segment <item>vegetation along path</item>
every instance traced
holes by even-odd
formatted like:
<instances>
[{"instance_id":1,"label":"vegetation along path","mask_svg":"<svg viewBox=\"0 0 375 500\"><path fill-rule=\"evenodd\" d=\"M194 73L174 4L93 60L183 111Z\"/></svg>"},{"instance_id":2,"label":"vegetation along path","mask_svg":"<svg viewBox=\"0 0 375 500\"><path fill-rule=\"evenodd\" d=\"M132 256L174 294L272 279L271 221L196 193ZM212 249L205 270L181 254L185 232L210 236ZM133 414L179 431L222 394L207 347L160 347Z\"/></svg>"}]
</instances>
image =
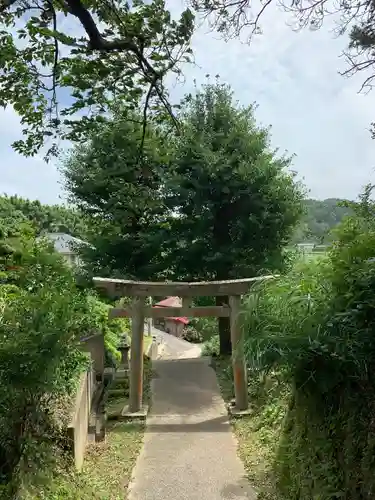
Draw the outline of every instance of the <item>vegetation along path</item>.
<instances>
[{"instance_id":1,"label":"vegetation along path","mask_svg":"<svg viewBox=\"0 0 375 500\"><path fill-rule=\"evenodd\" d=\"M242 500L256 498L255 494L246 480L243 466L237 455L236 442L232 434L224 402L221 397L215 374L207 358L158 360L154 363L155 377L152 383L152 408L147 422L144 446L138 459L129 493L129 500L167 500L171 499L192 500L206 498L211 500L230 499Z\"/></svg>"}]
</instances>

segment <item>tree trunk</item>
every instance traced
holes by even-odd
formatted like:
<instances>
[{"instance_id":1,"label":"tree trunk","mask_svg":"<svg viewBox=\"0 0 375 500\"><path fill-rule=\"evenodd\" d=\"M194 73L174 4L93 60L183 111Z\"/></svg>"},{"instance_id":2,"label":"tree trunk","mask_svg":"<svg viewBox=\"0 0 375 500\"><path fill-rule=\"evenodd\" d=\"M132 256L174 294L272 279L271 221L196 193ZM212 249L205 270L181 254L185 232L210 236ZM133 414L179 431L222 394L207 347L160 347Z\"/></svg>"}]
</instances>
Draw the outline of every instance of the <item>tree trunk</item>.
<instances>
[{"instance_id":1,"label":"tree trunk","mask_svg":"<svg viewBox=\"0 0 375 500\"><path fill-rule=\"evenodd\" d=\"M231 340L230 331L230 318L224 317L220 317L222 318L218 318L218 325L220 345L220 355L230 355L232 352ZM219 306L228 304L228 296L222 296L220 297L216 297L216 305Z\"/></svg>"}]
</instances>

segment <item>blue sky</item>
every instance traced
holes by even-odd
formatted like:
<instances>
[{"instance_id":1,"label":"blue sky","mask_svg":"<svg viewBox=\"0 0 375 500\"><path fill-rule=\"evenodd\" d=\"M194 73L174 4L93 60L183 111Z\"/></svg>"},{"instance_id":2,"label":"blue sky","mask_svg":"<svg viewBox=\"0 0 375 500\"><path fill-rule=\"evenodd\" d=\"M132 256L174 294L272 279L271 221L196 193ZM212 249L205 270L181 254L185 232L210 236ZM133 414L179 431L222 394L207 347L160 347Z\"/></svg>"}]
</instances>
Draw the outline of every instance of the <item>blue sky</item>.
<instances>
[{"instance_id":1,"label":"blue sky","mask_svg":"<svg viewBox=\"0 0 375 500\"><path fill-rule=\"evenodd\" d=\"M337 73L345 69L345 60L339 56L347 41L346 37L335 38L329 26L325 26L318 32L294 32L286 23L288 18L274 8L263 19L263 33L249 46L238 40L232 40L226 43L204 25L197 30L193 42L196 64L185 68L185 78L183 83L171 83L172 97L176 99L193 88L193 79L202 84L206 79L205 74L220 75L221 81L228 83L233 87L237 99L243 104L258 103L257 118L264 125L272 125L272 144L281 150L296 154L293 167L309 189L311 197L320 198L335 197L356 198L366 182L375 182L375 142L370 138L369 128L371 121L375 121L374 93L358 94L364 74L348 79L341 76ZM19 195L49 203L61 202L63 192L56 164L45 164L42 157L24 158L13 151L10 144L19 137L21 129L18 118L12 109L0 110L0 148L2 159L0 167L0 192Z\"/></svg>"}]
</instances>

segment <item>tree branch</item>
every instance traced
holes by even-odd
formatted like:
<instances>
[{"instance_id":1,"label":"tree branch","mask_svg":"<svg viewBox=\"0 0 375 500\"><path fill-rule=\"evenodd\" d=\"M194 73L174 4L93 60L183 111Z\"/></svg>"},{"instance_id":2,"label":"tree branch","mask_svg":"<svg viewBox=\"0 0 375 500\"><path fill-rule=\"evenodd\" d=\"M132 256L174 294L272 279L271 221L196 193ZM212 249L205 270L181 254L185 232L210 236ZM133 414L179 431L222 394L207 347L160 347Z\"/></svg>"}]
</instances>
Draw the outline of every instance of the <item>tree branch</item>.
<instances>
[{"instance_id":1,"label":"tree branch","mask_svg":"<svg viewBox=\"0 0 375 500\"><path fill-rule=\"evenodd\" d=\"M157 82L157 78L155 76L154 78L150 84L149 89L146 96L143 112L143 113L142 136L139 151L139 156L138 161L140 161L142 157L143 152L146 133L147 125L147 113L152 92Z\"/></svg>"},{"instance_id":2,"label":"tree branch","mask_svg":"<svg viewBox=\"0 0 375 500\"><path fill-rule=\"evenodd\" d=\"M106 41L102 36L98 29L96 24L91 14L84 6L80 0L64 0L69 9L70 13L79 19L89 38L89 48L95 50L103 51L126 50L130 50L134 52L138 52L138 47L130 40L122 39L110 41Z\"/></svg>"},{"instance_id":3,"label":"tree branch","mask_svg":"<svg viewBox=\"0 0 375 500\"><path fill-rule=\"evenodd\" d=\"M1 0L0 5L0 12L3 12L13 5L17 0Z\"/></svg>"}]
</instances>

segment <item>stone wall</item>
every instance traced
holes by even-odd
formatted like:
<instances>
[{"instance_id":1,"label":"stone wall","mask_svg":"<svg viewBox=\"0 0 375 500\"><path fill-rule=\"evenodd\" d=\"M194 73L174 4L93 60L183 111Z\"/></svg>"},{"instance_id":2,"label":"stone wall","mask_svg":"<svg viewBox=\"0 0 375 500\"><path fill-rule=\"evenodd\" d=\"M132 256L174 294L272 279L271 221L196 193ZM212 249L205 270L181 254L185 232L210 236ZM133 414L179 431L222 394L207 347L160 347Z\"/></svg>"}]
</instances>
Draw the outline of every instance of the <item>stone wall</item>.
<instances>
[{"instance_id":1,"label":"stone wall","mask_svg":"<svg viewBox=\"0 0 375 500\"><path fill-rule=\"evenodd\" d=\"M96 386L95 378L96 374L91 366L88 370L81 375L74 403L71 422L68 427L68 435L71 442L72 453L73 453L75 465L78 471L82 468L88 437L88 431L92 400Z\"/></svg>"}]
</instances>

